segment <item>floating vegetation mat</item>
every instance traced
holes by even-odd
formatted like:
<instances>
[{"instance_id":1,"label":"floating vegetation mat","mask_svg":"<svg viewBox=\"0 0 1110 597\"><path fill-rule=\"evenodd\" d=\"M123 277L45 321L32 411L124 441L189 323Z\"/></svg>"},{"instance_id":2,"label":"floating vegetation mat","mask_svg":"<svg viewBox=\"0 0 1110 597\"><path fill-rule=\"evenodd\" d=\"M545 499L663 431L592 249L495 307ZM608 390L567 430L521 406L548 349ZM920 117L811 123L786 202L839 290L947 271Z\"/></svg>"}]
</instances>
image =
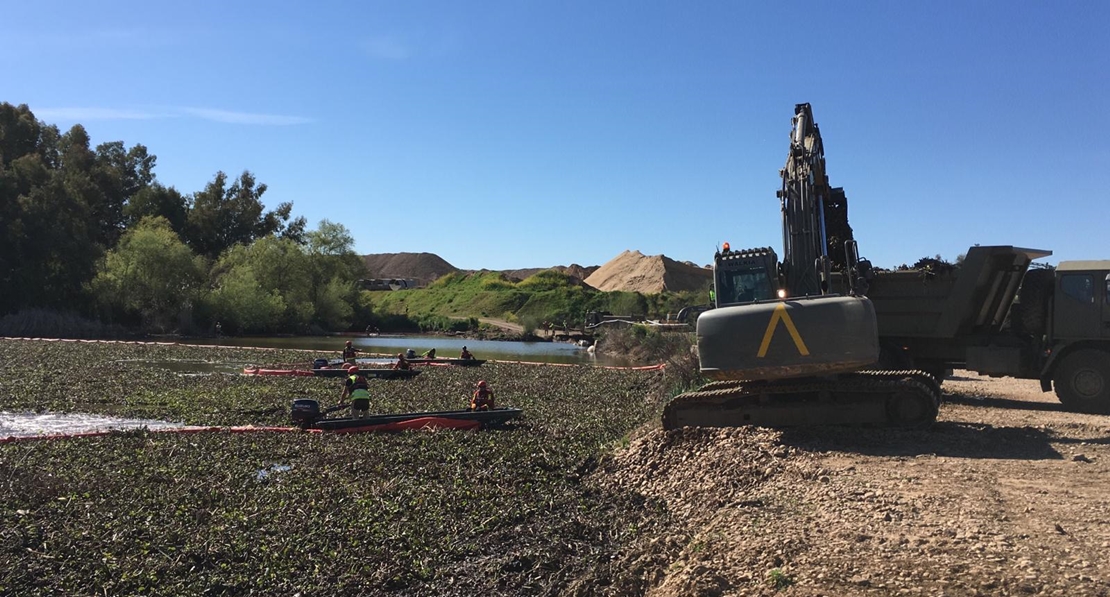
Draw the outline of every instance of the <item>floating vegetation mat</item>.
<instances>
[{"instance_id":1,"label":"floating vegetation mat","mask_svg":"<svg viewBox=\"0 0 1110 597\"><path fill-rule=\"evenodd\" d=\"M664 519L664 511L629 490L582 482L599 458L643 423L659 419L659 372L489 363L479 369L436 367L411 380L371 381L372 410L381 413L463 408L475 383L484 378L496 391L499 404L523 408L525 415L500 431L333 435L208 433L180 435L131 430L108 436L0 444L0 586L0 595L481 595L640 594L644 581L636 570L619 571L610 562ZM226 348L0 341L0 410L11 412L77 412L205 425L286 425L290 400L305 396L333 405L341 394L340 380L304 377L186 376L143 365L144 361L180 360L297 362L305 355L277 350L270 354Z\"/></svg>"}]
</instances>

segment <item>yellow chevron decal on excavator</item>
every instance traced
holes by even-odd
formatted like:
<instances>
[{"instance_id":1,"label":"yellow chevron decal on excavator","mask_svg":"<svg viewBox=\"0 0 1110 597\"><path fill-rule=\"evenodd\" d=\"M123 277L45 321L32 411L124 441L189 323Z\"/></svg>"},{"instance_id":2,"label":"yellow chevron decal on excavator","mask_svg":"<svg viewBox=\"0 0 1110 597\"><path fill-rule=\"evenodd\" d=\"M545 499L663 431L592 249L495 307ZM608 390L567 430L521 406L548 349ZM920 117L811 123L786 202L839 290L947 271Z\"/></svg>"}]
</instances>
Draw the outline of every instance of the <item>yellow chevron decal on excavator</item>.
<instances>
[{"instance_id":1,"label":"yellow chevron decal on excavator","mask_svg":"<svg viewBox=\"0 0 1110 597\"><path fill-rule=\"evenodd\" d=\"M796 347L802 356L808 356L809 352L803 340L788 313L785 303L779 303L776 307L770 320L758 352L757 357L761 358L765 357L777 325L780 321L784 322L788 332L793 340Z\"/></svg>"}]
</instances>

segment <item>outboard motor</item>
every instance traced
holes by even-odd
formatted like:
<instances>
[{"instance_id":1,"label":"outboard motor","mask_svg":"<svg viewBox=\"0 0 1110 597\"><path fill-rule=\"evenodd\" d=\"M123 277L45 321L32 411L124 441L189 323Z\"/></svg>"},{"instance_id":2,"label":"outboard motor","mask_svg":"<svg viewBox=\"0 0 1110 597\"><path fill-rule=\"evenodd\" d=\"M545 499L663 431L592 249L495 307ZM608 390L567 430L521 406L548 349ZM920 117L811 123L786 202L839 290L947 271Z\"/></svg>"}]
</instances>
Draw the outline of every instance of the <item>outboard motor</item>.
<instances>
[{"instance_id":1,"label":"outboard motor","mask_svg":"<svg viewBox=\"0 0 1110 597\"><path fill-rule=\"evenodd\" d=\"M292 404L291 409L291 418L294 423L302 428L306 428L311 426L322 417L320 406L318 400L307 399L295 399Z\"/></svg>"},{"instance_id":2,"label":"outboard motor","mask_svg":"<svg viewBox=\"0 0 1110 597\"><path fill-rule=\"evenodd\" d=\"M325 358L318 358L313 361L313 366L312 364L313 369L318 369L325 368L329 367L329 361Z\"/></svg>"}]
</instances>

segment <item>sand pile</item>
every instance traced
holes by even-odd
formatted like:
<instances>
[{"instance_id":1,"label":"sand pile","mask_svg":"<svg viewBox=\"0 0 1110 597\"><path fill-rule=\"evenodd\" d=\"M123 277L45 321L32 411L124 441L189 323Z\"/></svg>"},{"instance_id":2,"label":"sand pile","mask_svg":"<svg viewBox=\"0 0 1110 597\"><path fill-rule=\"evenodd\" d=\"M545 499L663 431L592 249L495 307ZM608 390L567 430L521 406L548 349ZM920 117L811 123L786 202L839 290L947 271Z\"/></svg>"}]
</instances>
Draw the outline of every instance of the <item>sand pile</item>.
<instances>
[{"instance_id":1,"label":"sand pile","mask_svg":"<svg viewBox=\"0 0 1110 597\"><path fill-rule=\"evenodd\" d=\"M663 255L646 256L638 251L626 250L593 272L585 281L587 285L603 291L623 291L655 294L665 291L697 291L708 287L712 279L712 271L689 263L675 261Z\"/></svg>"}]
</instances>

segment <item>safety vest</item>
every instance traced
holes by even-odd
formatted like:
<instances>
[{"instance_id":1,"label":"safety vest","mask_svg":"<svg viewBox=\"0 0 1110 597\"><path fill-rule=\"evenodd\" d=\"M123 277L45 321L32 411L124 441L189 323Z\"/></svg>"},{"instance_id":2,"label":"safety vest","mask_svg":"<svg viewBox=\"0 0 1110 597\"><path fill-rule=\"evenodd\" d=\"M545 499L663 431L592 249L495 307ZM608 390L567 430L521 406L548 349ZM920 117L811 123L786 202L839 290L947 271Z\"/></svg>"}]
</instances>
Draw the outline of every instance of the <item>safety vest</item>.
<instances>
[{"instance_id":1,"label":"safety vest","mask_svg":"<svg viewBox=\"0 0 1110 597\"><path fill-rule=\"evenodd\" d=\"M348 384L350 388L349 396L353 399L368 399L369 396L367 380L362 376L356 375L349 376Z\"/></svg>"}]
</instances>

